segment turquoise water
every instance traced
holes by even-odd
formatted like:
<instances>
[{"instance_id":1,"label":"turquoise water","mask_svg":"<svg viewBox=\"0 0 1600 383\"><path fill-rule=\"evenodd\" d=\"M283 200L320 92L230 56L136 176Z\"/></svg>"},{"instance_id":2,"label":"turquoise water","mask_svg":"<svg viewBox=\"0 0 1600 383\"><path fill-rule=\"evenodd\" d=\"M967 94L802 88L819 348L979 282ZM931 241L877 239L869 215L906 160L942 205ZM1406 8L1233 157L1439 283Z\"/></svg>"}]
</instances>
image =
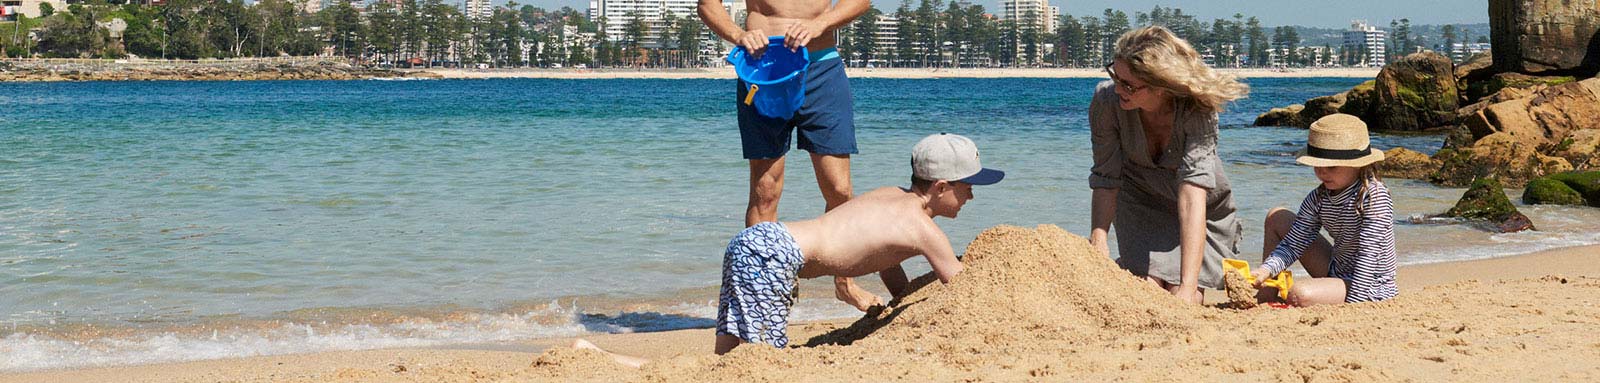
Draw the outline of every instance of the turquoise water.
<instances>
[{"instance_id":1,"label":"turquoise water","mask_svg":"<svg viewBox=\"0 0 1600 383\"><path fill-rule=\"evenodd\" d=\"M723 80L503 80L468 81L200 82L0 84L0 301L0 372L349 349L510 341L596 332L649 331L711 325L723 247L742 226L747 174L732 113L733 83ZM1086 113L1094 79L853 79L861 153L852 158L856 193L907 182L909 149L920 136L940 132L962 133L978 141L986 166L1008 171L1006 182L978 189L958 220L939 220L958 249L989 226L1053 224L1086 234L1090 159ZM1221 148L1248 233L1241 247L1252 258L1260 246L1259 220L1271 206L1294 206L1316 183L1309 169L1295 165L1289 155L1304 144L1303 129L1247 127L1260 111L1347 89L1361 79L1250 79L1254 92L1222 116ZM1591 208L1524 207L1543 231L1493 236L1464 225L1400 225L1401 262L1420 263L1499 256L1600 241L1600 215ZM780 216L785 220L810 218L823 210L809 163L800 155L790 162ZM1405 180L1389 180L1400 217L1446 210L1462 192ZM831 300L827 283L805 283L798 320L849 317L853 310ZM1435 136L1377 136L1376 145L1434 152L1442 140ZM911 261L911 271L927 271L922 261Z\"/></svg>"}]
</instances>

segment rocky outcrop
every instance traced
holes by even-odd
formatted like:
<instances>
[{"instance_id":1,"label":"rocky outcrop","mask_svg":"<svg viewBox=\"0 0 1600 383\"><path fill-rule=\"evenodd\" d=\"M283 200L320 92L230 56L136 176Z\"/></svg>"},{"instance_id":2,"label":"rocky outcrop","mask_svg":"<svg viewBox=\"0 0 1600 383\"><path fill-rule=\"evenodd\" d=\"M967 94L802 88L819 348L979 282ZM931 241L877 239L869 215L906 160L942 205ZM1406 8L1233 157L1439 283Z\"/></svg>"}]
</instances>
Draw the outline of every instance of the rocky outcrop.
<instances>
[{"instance_id":1,"label":"rocky outcrop","mask_svg":"<svg viewBox=\"0 0 1600 383\"><path fill-rule=\"evenodd\" d=\"M1388 178L1425 179L1440 167L1440 162L1424 154L1401 147L1397 147L1385 151L1385 159L1377 164L1378 168L1383 176Z\"/></svg>"},{"instance_id":2,"label":"rocky outcrop","mask_svg":"<svg viewBox=\"0 0 1600 383\"><path fill-rule=\"evenodd\" d=\"M1486 98L1498 98L1492 103L1523 97L1551 86L1559 85L1576 81L1573 76L1533 76L1514 72L1512 73L1499 73L1471 83L1465 87L1463 92L1468 100L1474 100L1478 102L1490 101Z\"/></svg>"},{"instance_id":3,"label":"rocky outcrop","mask_svg":"<svg viewBox=\"0 0 1600 383\"><path fill-rule=\"evenodd\" d=\"M1392 131L1418 131L1454 125L1458 106L1458 90L1452 62L1442 55L1430 51L1408 55L1384 67L1377 76L1375 88L1376 101L1371 114L1359 115L1372 129Z\"/></svg>"},{"instance_id":4,"label":"rocky outcrop","mask_svg":"<svg viewBox=\"0 0 1600 383\"><path fill-rule=\"evenodd\" d=\"M1488 0L1494 63L1499 72L1570 74L1593 77L1600 69L1600 28L1600 2L1564 0Z\"/></svg>"},{"instance_id":5,"label":"rocky outcrop","mask_svg":"<svg viewBox=\"0 0 1600 383\"><path fill-rule=\"evenodd\" d=\"M1303 128L1309 128L1310 124L1318 119L1331 114L1340 113L1340 108L1346 103L1346 92L1333 95L1319 97L1309 100L1304 104L1296 104L1281 108L1274 108L1256 118L1254 126L1291 126Z\"/></svg>"},{"instance_id":6,"label":"rocky outcrop","mask_svg":"<svg viewBox=\"0 0 1600 383\"><path fill-rule=\"evenodd\" d=\"M1551 174L1573 170L1569 162L1563 158L1550 156L1540 152L1536 146L1505 133L1496 133L1478 140L1470 147L1440 150L1432 158L1440 162L1440 167L1427 178L1430 182L1444 186L1458 187L1467 185L1476 179L1494 177L1514 187L1520 187L1529 180Z\"/></svg>"},{"instance_id":7,"label":"rocky outcrop","mask_svg":"<svg viewBox=\"0 0 1600 383\"><path fill-rule=\"evenodd\" d=\"M1533 223L1527 217L1518 211L1505 194L1502 185L1497 179L1490 177L1476 180L1455 206L1443 215L1471 220L1485 221L1489 223L1489 229L1499 232L1514 232L1534 229Z\"/></svg>"},{"instance_id":8,"label":"rocky outcrop","mask_svg":"<svg viewBox=\"0 0 1600 383\"><path fill-rule=\"evenodd\" d=\"M1559 142L1578 130L1600 129L1600 77L1553 86L1535 93L1530 97L1522 98L1491 104L1466 119L1465 124L1478 139L1497 133L1506 133L1535 145L1551 144Z\"/></svg>"},{"instance_id":9,"label":"rocky outcrop","mask_svg":"<svg viewBox=\"0 0 1600 383\"><path fill-rule=\"evenodd\" d=\"M1359 117L1371 115L1376 102L1376 80L1369 80L1355 86L1348 91L1344 92L1346 101L1340 108L1340 113L1348 114Z\"/></svg>"},{"instance_id":10,"label":"rocky outcrop","mask_svg":"<svg viewBox=\"0 0 1600 383\"><path fill-rule=\"evenodd\" d=\"M1252 125L1257 126L1300 126L1303 124L1299 120L1299 113L1305 109L1304 105L1298 104L1294 104L1289 106L1281 108L1274 108L1258 116ZM1310 122L1305 122L1304 125L1308 127Z\"/></svg>"}]
</instances>

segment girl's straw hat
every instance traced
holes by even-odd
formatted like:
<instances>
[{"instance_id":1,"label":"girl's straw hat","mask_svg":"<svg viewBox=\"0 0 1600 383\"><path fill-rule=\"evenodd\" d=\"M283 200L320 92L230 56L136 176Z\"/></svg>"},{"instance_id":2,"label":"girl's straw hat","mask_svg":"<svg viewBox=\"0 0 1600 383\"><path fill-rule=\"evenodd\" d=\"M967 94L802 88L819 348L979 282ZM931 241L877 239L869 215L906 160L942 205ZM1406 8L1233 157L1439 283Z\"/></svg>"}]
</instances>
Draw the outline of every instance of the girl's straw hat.
<instances>
[{"instance_id":1,"label":"girl's straw hat","mask_svg":"<svg viewBox=\"0 0 1600 383\"><path fill-rule=\"evenodd\" d=\"M1306 148L1299 151L1296 155L1297 162L1305 165L1317 167L1362 167L1383 160L1385 155L1382 151L1371 148L1366 124L1358 118L1347 114L1337 113L1320 118L1311 124Z\"/></svg>"}]
</instances>

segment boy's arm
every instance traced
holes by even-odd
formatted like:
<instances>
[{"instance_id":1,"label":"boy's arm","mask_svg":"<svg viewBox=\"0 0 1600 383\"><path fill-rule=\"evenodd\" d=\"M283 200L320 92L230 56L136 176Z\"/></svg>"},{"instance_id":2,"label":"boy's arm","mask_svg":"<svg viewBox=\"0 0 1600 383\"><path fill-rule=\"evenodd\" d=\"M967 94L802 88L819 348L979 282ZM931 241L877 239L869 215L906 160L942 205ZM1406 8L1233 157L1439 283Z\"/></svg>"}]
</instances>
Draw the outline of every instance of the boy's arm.
<instances>
[{"instance_id":1,"label":"boy's arm","mask_svg":"<svg viewBox=\"0 0 1600 383\"><path fill-rule=\"evenodd\" d=\"M697 10L699 16L709 29L723 39L744 48L749 52L757 57L763 53L767 45L767 37L762 30L753 30L747 31L737 25L719 0L700 0Z\"/></svg>"},{"instance_id":2,"label":"boy's arm","mask_svg":"<svg viewBox=\"0 0 1600 383\"><path fill-rule=\"evenodd\" d=\"M865 12L870 6L870 0L838 0L838 3L812 20L804 22L792 24L785 31L785 46L792 50L796 50L807 45L812 39L834 30L850 22ZM701 0L703 4L708 0Z\"/></svg>"},{"instance_id":3,"label":"boy's arm","mask_svg":"<svg viewBox=\"0 0 1600 383\"><path fill-rule=\"evenodd\" d=\"M955 256L953 250L947 237L939 227L929 218L923 226L923 233L916 237L921 239L919 247L923 254L927 259L934 272L943 283L948 283L958 274L964 270L964 265Z\"/></svg>"},{"instance_id":4,"label":"boy's arm","mask_svg":"<svg viewBox=\"0 0 1600 383\"><path fill-rule=\"evenodd\" d=\"M904 296L909 283L909 280L900 264L878 272L880 278L891 295L891 299L898 299Z\"/></svg>"}]
</instances>

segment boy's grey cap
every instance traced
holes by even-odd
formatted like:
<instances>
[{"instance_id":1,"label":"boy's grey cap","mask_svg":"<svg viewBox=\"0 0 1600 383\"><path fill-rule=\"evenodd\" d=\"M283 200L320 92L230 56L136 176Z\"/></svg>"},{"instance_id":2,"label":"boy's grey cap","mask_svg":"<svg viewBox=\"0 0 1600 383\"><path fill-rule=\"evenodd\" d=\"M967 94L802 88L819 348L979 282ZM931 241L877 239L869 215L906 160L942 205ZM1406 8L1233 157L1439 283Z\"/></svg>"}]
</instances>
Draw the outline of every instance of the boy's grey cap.
<instances>
[{"instance_id":1,"label":"boy's grey cap","mask_svg":"<svg viewBox=\"0 0 1600 383\"><path fill-rule=\"evenodd\" d=\"M936 181L940 180L962 182L974 185L987 185L996 183L1004 179L1004 172L997 170L984 168L980 165L978 150L972 140L960 135L941 133L925 137L914 147L912 158L913 176L923 180Z\"/></svg>"}]
</instances>

